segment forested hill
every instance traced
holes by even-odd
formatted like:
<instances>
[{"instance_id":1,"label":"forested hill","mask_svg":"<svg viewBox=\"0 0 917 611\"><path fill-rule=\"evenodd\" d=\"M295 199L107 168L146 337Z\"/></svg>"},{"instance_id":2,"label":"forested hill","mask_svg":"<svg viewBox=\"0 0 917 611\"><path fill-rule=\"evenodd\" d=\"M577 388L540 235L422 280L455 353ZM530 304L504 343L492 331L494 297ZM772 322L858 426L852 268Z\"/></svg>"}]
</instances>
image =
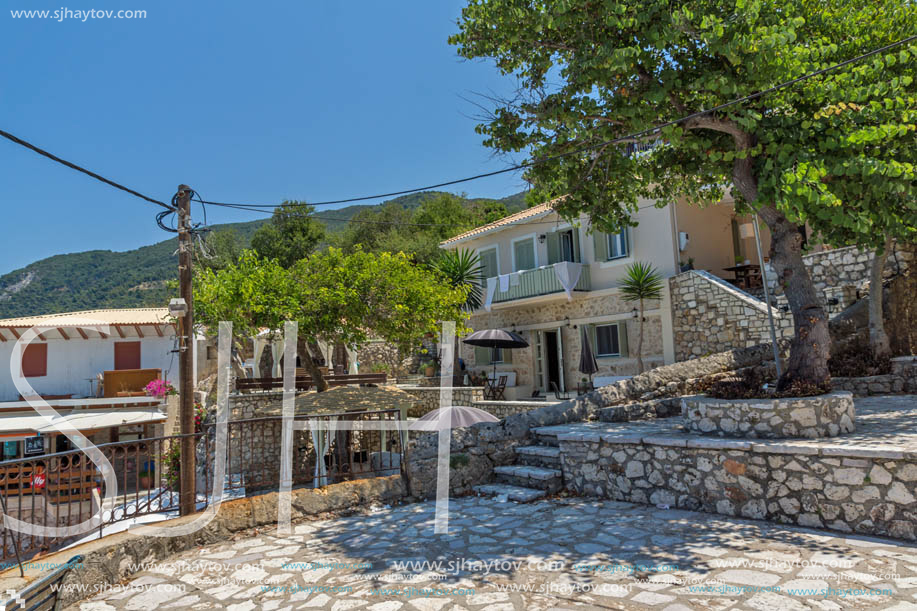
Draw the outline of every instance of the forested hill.
<instances>
[{"instance_id":1,"label":"forested hill","mask_svg":"<svg viewBox=\"0 0 917 611\"><path fill-rule=\"evenodd\" d=\"M101 308L164 306L170 297L167 282L177 277L176 239L172 238L152 245L122 252L95 250L53 256L0 276L0 318L43 314ZM330 235L341 232L353 216L373 206L355 205L340 209L316 211ZM266 218L248 222L212 225L214 231L232 229L245 245ZM435 192L421 192L390 200L407 209L415 209L425 199L439 194ZM511 212L524 208L524 192L499 200Z\"/></svg>"}]
</instances>

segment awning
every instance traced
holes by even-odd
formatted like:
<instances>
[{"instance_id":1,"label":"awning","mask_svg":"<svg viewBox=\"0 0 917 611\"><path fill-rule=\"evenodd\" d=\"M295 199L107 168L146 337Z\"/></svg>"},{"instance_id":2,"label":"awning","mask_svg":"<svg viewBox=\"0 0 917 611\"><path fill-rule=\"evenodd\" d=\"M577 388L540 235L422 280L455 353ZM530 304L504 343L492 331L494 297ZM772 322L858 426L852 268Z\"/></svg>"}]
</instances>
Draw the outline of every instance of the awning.
<instances>
[{"instance_id":1,"label":"awning","mask_svg":"<svg viewBox=\"0 0 917 611\"><path fill-rule=\"evenodd\" d=\"M156 408L145 409L136 409L105 411L77 411L55 419L56 423L67 422L78 430L82 431L141 424L150 424L163 422L168 418ZM12 415L0 417L0 436L9 437L11 433L22 433L29 436L39 433L48 434L58 432L49 421L38 413L26 415Z\"/></svg>"},{"instance_id":2,"label":"awning","mask_svg":"<svg viewBox=\"0 0 917 611\"><path fill-rule=\"evenodd\" d=\"M140 424L152 424L166 421L167 417L157 409L116 411L108 412L77 412L56 420L55 422L60 423L65 421L80 431L108 428ZM37 429L38 433L53 433L57 431L52 424L45 422L44 426Z\"/></svg>"}]
</instances>

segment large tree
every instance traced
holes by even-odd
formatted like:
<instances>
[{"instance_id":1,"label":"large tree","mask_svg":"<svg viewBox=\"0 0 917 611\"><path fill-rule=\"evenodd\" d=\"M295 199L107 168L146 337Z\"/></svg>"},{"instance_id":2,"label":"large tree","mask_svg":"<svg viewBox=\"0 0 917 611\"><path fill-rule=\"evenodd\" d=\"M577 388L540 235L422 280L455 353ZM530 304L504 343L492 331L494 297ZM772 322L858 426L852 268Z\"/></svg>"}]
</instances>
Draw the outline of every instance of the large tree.
<instances>
[{"instance_id":1,"label":"large tree","mask_svg":"<svg viewBox=\"0 0 917 611\"><path fill-rule=\"evenodd\" d=\"M467 296L467 288L453 288L436 272L414 264L403 254L357 252L349 255L331 247L297 262L288 270L276 260L260 258L253 251L246 251L238 262L218 271L204 270L195 287L196 321L214 330L220 320L232 321L238 334L251 337L261 329L281 330L284 320L296 320L299 325L299 353L304 365L312 373L319 391L326 388L321 374L313 362L308 343L318 341L350 345L359 344L372 337L384 339L404 351L417 344L426 333L437 332L440 320L455 320L462 328L466 315L462 309Z\"/></svg>"},{"instance_id":2,"label":"large tree","mask_svg":"<svg viewBox=\"0 0 917 611\"><path fill-rule=\"evenodd\" d=\"M459 21L460 32L450 39L465 58L494 57L499 70L520 80L518 95L497 106L490 121L478 127L487 145L506 152L524 151L543 162L528 168L527 177L546 195L568 194L558 208L568 218L589 212L596 227L610 231L631 223L640 198L656 199L663 206L681 197L695 204L715 202L730 188L740 211L754 210L771 230L771 261L792 310L796 333L780 390L798 383L825 387L829 379L827 364L830 340L826 315L803 262L801 225L807 223L823 237L841 226L861 237L873 228L914 227L914 138L915 86L910 71L917 48L912 44L717 112L708 112L650 135L658 146L636 154L606 143L735 100L917 33L917 5L909 0L702 0L678 4L665 0L470 0ZM842 148L855 156L837 155Z\"/></svg>"},{"instance_id":3,"label":"large tree","mask_svg":"<svg viewBox=\"0 0 917 611\"><path fill-rule=\"evenodd\" d=\"M252 237L251 248L264 258L276 259L285 267L290 267L297 261L311 254L325 238L324 224L312 217L313 207L307 205L303 202L286 201L275 209L269 222L259 228Z\"/></svg>"}]
</instances>

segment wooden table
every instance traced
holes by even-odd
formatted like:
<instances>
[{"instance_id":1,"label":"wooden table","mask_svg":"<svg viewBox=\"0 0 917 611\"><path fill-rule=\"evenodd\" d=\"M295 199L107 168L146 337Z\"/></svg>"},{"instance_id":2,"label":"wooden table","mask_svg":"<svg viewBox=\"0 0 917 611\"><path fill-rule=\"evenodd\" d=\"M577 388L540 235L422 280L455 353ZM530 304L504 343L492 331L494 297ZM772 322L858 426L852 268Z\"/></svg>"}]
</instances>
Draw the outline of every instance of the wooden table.
<instances>
[{"instance_id":1,"label":"wooden table","mask_svg":"<svg viewBox=\"0 0 917 611\"><path fill-rule=\"evenodd\" d=\"M755 288L761 285L761 275L760 266L756 264L742 264L722 269L726 271L735 273L735 283L739 288Z\"/></svg>"}]
</instances>

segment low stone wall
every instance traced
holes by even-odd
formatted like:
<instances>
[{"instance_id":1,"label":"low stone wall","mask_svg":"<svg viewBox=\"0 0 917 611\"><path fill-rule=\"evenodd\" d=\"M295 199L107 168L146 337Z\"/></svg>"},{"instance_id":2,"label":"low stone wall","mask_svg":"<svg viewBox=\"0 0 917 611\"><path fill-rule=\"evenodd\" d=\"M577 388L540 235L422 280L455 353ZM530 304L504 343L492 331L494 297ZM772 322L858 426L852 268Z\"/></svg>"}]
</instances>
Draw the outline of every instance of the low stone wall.
<instances>
[{"instance_id":1,"label":"low stone wall","mask_svg":"<svg viewBox=\"0 0 917 611\"><path fill-rule=\"evenodd\" d=\"M905 393L917 393L917 356L905 356L892 359L892 370L890 374L876 376L858 377L833 377L831 381L832 387L836 390L844 390L852 392L856 396L862 396Z\"/></svg>"},{"instance_id":2,"label":"low stone wall","mask_svg":"<svg viewBox=\"0 0 917 611\"><path fill-rule=\"evenodd\" d=\"M755 443L748 441L711 439L657 438L601 440L600 435L571 434L559 436L564 476L568 489L580 494L639 503L645 503L850 532L917 540L915 511L917 476L917 453L807 445L800 443Z\"/></svg>"},{"instance_id":3,"label":"low stone wall","mask_svg":"<svg viewBox=\"0 0 917 611\"><path fill-rule=\"evenodd\" d=\"M509 416L497 423L484 423L453 430L450 451L452 455L462 455L468 460L454 461L456 466L450 470L450 489L452 494L464 494L472 491L472 487L492 480L494 467L515 463L514 447L529 443L532 428L585 420L594 417L600 409L637 400L648 400L676 393L689 381L709 375L757 365L768 359L772 349L768 344L739 350L734 350L653 369L649 371L598 389L573 400L546 406L519 414ZM436 487L438 434L424 434L411 439L408 445L405 470L410 486L410 494L416 498L433 498Z\"/></svg>"},{"instance_id":4,"label":"low stone wall","mask_svg":"<svg viewBox=\"0 0 917 611\"><path fill-rule=\"evenodd\" d=\"M604 422L626 422L658 418L664 418L682 415L681 397L673 397L648 401L631 403L623 405L600 409L597 413L597 419Z\"/></svg>"},{"instance_id":5,"label":"low stone wall","mask_svg":"<svg viewBox=\"0 0 917 611\"><path fill-rule=\"evenodd\" d=\"M472 406L483 410L498 418L502 419L545 407L546 403L542 401L477 401Z\"/></svg>"},{"instance_id":6,"label":"low stone wall","mask_svg":"<svg viewBox=\"0 0 917 611\"><path fill-rule=\"evenodd\" d=\"M855 411L852 392L836 391L830 393L809 397L773 399L747 399L729 400L697 395L683 398L683 410L684 428L690 432L708 435L748 438L809 438L834 437L842 433L854 432Z\"/></svg>"},{"instance_id":7,"label":"low stone wall","mask_svg":"<svg viewBox=\"0 0 917 611\"><path fill-rule=\"evenodd\" d=\"M81 565L68 573L62 585L61 609L93 593L92 587L118 584L133 575L130 567L158 561L193 548L229 539L235 533L252 528L276 525L278 517L278 492L222 503L215 517L205 526L193 533L165 537L143 536L142 529L136 534L130 531L118 533L43 557L41 564L46 566L65 563L75 555L84 555ZM351 481L316 489L293 489L292 495L291 519L295 522L330 512L357 511L374 503L386 504L400 501L405 496L405 486L400 476ZM18 566L0 573L0 589L18 591L41 576L42 571L31 567L24 578L19 577ZM155 527L177 529L200 518L202 513L157 523ZM69 583L90 587L82 592L76 588L68 588Z\"/></svg>"},{"instance_id":8,"label":"low stone wall","mask_svg":"<svg viewBox=\"0 0 917 611\"><path fill-rule=\"evenodd\" d=\"M408 408L407 415L412 418L418 418L440 407L441 387L431 387L399 385L398 388L415 397L416 401L412 406ZM483 400L483 387L452 387L452 405L472 406L475 402Z\"/></svg>"}]
</instances>

